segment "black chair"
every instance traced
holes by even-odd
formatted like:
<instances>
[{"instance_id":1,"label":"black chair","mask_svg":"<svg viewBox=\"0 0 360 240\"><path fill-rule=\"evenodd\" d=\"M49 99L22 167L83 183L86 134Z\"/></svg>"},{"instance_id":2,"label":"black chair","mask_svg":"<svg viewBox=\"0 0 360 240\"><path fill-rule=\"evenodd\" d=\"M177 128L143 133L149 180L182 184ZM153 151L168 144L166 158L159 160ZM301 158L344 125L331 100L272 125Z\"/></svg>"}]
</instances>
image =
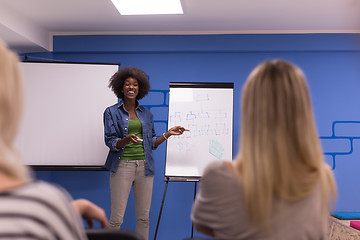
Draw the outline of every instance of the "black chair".
<instances>
[{"instance_id":1,"label":"black chair","mask_svg":"<svg viewBox=\"0 0 360 240\"><path fill-rule=\"evenodd\" d=\"M212 238L205 238L197 237L195 238L187 238L183 240L215 240Z\"/></svg>"},{"instance_id":2,"label":"black chair","mask_svg":"<svg viewBox=\"0 0 360 240\"><path fill-rule=\"evenodd\" d=\"M99 229L86 229L86 233L89 240L145 240L140 235L134 232L126 230L117 230Z\"/></svg>"},{"instance_id":3,"label":"black chair","mask_svg":"<svg viewBox=\"0 0 360 240\"><path fill-rule=\"evenodd\" d=\"M183 240L215 240L212 238L207 238L197 237L195 238L187 238Z\"/></svg>"}]
</instances>

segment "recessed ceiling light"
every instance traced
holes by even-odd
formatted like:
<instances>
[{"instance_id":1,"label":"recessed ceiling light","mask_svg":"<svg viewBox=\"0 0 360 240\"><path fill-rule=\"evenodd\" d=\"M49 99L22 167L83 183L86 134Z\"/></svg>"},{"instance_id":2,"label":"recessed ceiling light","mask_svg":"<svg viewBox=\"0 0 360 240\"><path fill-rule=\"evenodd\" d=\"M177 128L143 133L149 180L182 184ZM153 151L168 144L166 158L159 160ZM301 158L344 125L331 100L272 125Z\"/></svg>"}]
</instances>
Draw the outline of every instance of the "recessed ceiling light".
<instances>
[{"instance_id":1,"label":"recessed ceiling light","mask_svg":"<svg viewBox=\"0 0 360 240\"><path fill-rule=\"evenodd\" d=\"M183 12L180 0L111 0L121 15L139 15L160 14L183 14Z\"/></svg>"}]
</instances>

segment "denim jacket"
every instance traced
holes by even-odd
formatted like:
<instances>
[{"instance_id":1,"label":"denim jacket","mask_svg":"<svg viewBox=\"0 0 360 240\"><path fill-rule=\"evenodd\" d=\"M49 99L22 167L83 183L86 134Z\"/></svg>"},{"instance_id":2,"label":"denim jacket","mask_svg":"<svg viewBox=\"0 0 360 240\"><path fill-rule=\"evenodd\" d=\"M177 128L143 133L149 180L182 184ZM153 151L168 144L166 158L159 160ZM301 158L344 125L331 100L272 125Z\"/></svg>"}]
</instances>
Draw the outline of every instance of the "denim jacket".
<instances>
[{"instance_id":1,"label":"denim jacket","mask_svg":"<svg viewBox=\"0 0 360 240\"><path fill-rule=\"evenodd\" d=\"M118 140L126 137L128 134L129 115L124 106L122 100L120 102L111 106L106 108L103 119L104 123L104 133L105 143L110 149L106 160L105 167L112 172L116 172L123 153L124 147L118 149L116 146ZM145 158L145 176L153 176L155 172L154 160L152 152L153 149L156 149L155 144L156 136L154 128L153 115L148 109L140 106L137 101L137 106L135 110L138 117L142 124L143 136L143 142Z\"/></svg>"}]
</instances>

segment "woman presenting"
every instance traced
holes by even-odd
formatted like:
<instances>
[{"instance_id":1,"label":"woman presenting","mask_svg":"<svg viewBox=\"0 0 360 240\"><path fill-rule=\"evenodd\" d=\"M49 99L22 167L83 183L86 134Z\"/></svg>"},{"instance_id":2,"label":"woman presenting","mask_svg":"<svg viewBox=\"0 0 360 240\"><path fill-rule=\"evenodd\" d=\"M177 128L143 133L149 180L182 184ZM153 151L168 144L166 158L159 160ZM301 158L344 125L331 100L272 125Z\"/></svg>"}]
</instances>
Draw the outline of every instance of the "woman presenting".
<instances>
[{"instance_id":1,"label":"woman presenting","mask_svg":"<svg viewBox=\"0 0 360 240\"><path fill-rule=\"evenodd\" d=\"M132 67L127 67L120 70L113 75L109 82L109 86L121 101L107 108L104 113L104 127L105 143L110 148L105 165L106 168L111 171L110 179L111 207L110 228L119 229L122 223L131 186L133 186L135 201L136 227L136 232L148 240L149 230L149 214L151 203L154 171L155 169L152 151L154 149L172 135L179 135L188 130L183 127L177 126L171 128L160 137L156 137L154 127L153 116L150 110L139 105L138 100L142 99L150 90L150 85L146 73L138 68Z\"/></svg>"}]
</instances>

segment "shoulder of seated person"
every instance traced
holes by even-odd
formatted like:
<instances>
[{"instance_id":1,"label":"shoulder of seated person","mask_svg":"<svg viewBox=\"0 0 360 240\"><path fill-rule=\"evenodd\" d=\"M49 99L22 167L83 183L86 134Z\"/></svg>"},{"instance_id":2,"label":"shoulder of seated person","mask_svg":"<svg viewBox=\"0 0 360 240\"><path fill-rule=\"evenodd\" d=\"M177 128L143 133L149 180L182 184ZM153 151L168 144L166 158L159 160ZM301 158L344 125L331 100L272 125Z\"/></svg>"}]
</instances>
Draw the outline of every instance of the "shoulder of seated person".
<instances>
[{"instance_id":1,"label":"shoulder of seated person","mask_svg":"<svg viewBox=\"0 0 360 240\"><path fill-rule=\"evenodd\" d=\"M231 162L223 162L223 164L229 171L233 171L233 163Z\"/></svg>"},{"instance_id":2,"label":"shoulder of seated person","mask_svg":"<svg viewBox=\"0 0 360 240\"><path fill-rule=\"evenodd\" d=\"M232 162L222 161L215 161L210 164L209 165L207 168L207 172L211 172L216 171L220 169L226 168L226 170L233 171L233 169Z\"/></svg>"},{"instance_id":3,"label":"shoulder of seated person","mask_svg":"<svg viewBox=\"0 0 360 240\"><path fill-rule=\"evenodd\" d=\"M215 161L208 165L208 167L204 170L203 174L202 179L203 182L207 182L209 185L218 183L219 178L225 181L225 179L232 179L234 176L234 171L232 170L232 166L231 162L228 163L224 161Z\"/></svg>"}]
</instances>

